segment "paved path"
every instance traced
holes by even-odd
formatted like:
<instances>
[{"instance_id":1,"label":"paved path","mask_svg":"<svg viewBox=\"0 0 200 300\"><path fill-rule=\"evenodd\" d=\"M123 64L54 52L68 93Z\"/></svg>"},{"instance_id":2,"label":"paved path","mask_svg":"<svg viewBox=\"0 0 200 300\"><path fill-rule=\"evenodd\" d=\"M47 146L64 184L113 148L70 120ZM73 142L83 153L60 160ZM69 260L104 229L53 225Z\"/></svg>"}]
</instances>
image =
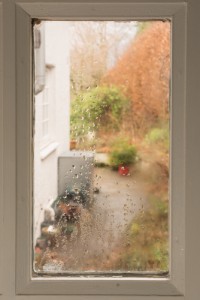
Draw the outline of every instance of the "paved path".
<instances>
[{"instance_id":1,"label":"paved path","mask_svg":"<svg viewBox=\"0 0 200 300\"><path fill-rule=\"evenodd\" d=\"M96 244L96 251L100 251L104 250L105 252L110 251L111 248L116 245L122 235L126 233L126 229L130 222L138 212L144 205L144 201L139 190L139 183L135 182L133 173L128 176L123 176L119 175L117 171L113 171L109 168L96 168L95 175L94 186L99 188L99 194L95 194L95 200L93 210L93 216L95 221L94 232L97 231L98 235L98 241L95 237L95 242L93 246L94 248ZM97 246L98 242L100 244Z\"/></svg>"}]
</instances>

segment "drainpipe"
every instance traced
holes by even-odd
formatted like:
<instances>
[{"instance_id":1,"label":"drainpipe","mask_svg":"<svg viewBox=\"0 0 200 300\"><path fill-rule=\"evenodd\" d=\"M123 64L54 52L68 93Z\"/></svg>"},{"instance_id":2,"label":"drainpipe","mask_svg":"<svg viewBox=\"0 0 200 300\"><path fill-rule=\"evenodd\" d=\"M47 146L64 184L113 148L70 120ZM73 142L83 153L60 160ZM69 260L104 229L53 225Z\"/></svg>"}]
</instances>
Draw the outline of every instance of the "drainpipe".
<instances>
[{"instance_id":1,"label":"drainpipe","mask_svg":"<svg viewBox=\"0 0 200 300\"><path fill-rule=\"evenodd\" d=\"M35 78L34 91L35 95L36 95L41 92L42 92L45 86L45 32L44 23L40 22L39 24L35 24L34 27L34 60Z\"/></svg>"}]
</instances>

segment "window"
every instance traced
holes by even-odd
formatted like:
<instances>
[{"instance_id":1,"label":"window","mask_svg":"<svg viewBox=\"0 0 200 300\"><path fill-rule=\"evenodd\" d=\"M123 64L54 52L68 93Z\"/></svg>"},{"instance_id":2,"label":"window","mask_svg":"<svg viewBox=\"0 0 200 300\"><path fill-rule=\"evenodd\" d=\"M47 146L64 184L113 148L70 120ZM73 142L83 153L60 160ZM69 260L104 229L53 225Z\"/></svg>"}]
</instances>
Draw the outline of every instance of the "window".
<instances>
[{"instance_id":1,"label":"window","mask_svg":"<svg viewBox=\"0 0 200 300\"><path fill-rule=\"evenodd\" d=\"M1 41L0 56L0 89L1 91L0 98L0 140L2 141L3 137L3 91L2 93L3 86L2 59L2 43ZM3 226L3 213L2 215L3 207L3 169L1 166L0 171L0 216L0 228L2 228ZM2 42L2 3L0 3L0 39ZM1 142L0 151L0 165L3 166L3 143ZM2 287L2 274L0 271L0 293L1 295ZM0 269L2 269L2 248L0 251ZM0 239L2 239L2 230L0 229Z\"/></svg>"},{"instance_id":2,"label":"window","mask_svg":"<svg viewBox=\"0 0 200 300\"><path fill-rule=\"evenodd\" d=\"M200 44L196 38L198 34L198 3L192 0L188 0L188 11L186 2L172 3L153 3L137 4L133 1L125 4L121 3L78 3L69 4L66 0L59 3L52 2L18 1L3 1L3 65L4 69L3 80L4 111L3 128L4 156L3 165L4 177L3 204L3 217L4 227L2 247L3 257L2 263L4 272L2 277L2 299L20 299L24 297L42 299L44 295L51 295L52 299L58 299L60 295L78 295L86 295L93 298L97 295L110 299L115 295L122 299L129 295L137 300L153 299L155 294L160 299L174 299L179 294L181 299L198 299L200 293L198 281L198 257L199 241L195 232L199 225L199 213L198 188L199 168L198 164L199 144L197 140L199 123L197 94L199 85L198 79L199 61L198 56ZM32 225L31 214L32 183L31 178L33 168L31 138L33 129L31 122L32 111L31 98L32 83L31 40L31 18L62 19L119 19L123 18L132 19L132 17L139 18L171 18L173 24L172 37L173 45L172 78L172 154L171 164L172 168L171 193L172 200L171 227L171 277L159 279L155 278L84 278L80 277L56 279L32 277L31 272L32 253L31 248ZM187 47L187 93L185 98L186 73L185 68ZM16 218L17 229L15 234L15 210L17 211ZM15 34L15 9L16 11L16 37ZM186 12L188 16L188 22L186 28ZM186 29L188 34L188 38L186 42ZM15 257L15 240L17 253Z\"/></svg>"},{"instance_id":3,"label":"window","mask_svg":"<svg viewBox=\"0 0 200 300\"><path fill-rule=\"evenodd\" d=\"M100 276L105 275L132 276L136 275L147 276L169 276L169 162L169 124L171 120L169 109L169 95L171 76L171 22L167 20L142 21L39 21L48 40L44 49L45 55L54 61L54 70L59 87L55 83L55 77L50 80L50 72L46 68L42 104L42 129L38 126L40 117L39 94L35 96L33 121L34 133L34 167L33 174L34 188L33 192L34 230L34 276L46 275L59 277L61 272L67 276L82 274ZM54 116L55 139L59 141L58 150L45 161L38 164L38 137L41 131L44 142L50 139L51 120ZM66 142L67 137L66 128L70 137L70 143L74 142L73 150ZM70 122L66 123L66 111L70 117ZM34 32L38 25L36 21L33 27ZM33 82L33 91L37 81ZM50 117L50 111L55 112ZM70 110L67 109L70 101Z\"/></svg>"},{"instance_id":4,"label":"window","mask_svg":"<svg viewBox=\"0 0 200 300\"><path fill-rule=\"evenodd\" d=\"M177 92L177 98L173 96L172 117L172 136L178 134L180 138L179 145L174 141L172 139L172 149L171 186L171 210L174 214L178 206L179 208L180 223L176 224L173 214L171 216L174 223L171 232L171 265L169 270L171 278L167 277L161 278L147 278L139 277L147 293L148 286L150 285L152 291L156 294L156 291L163 295L168 294L182 294L184 278L177 275L184 274L184 265L182 262L183 257L179 255L180 247L184 250L184 240L179 226L183 227L183 207L180 206L180 194L184 200L184 198L182 187L177 185L177 177L182 183L184 180L184 172L179 172L181 171L184 154L183 150L184 146L183 132L184 126L184 107L180 106L178 112L175 108L178 96L184 97L183 90L177 91L176 88L172 89L172 95L173 95ZM97 293L111 293L106 288L106 277L99 277L95 278L91 277L85 278L75 278L68 276L63 278L63 292L60 289L60 293L82 293L81 291L73 291L73 285L69 284L69 280L73 280L74 284L78 283L81 289L81 283L88 287L86 292L90 294L94 292L92 288L94 280L97 284ZM120 294L127 293L127 289L129 290L129 294L134 293L142 294L144 290L140 290L137 280L133 277L126 279L123 277L118 278L112 277L108 278L115 284L119 283L119 287L118 290L112 292ZM32 293L34 286L34 290L37 294L37 286L41 280L42 282L41 289L46 289L48 286L49 294L51 286L49 286L48 279L33 276L28 287L29 292ZM17 16L21 21L26 19L27 25L31 31L31 25L29 20L22 8L17 7ZM122 16L119 10L120 5L116 9L122 18L130 18L129 11L132 7L132 4L125 6ZM179 23L180 21L184 22L184 8L180 7L181 15L176 18L173 17L174 32L176 32L176 22ZM178 43L172 37L173 49L173 55L176 55L176 52L180 46L184 41L185 35L181 34L182 40ZM150 15L146 10L145 17L149 19L151 17L155 18L155 15L156 5L154 11ZM174 71L172 67L172 84L174 81L174 86L177 87L176 77L173 77L173 72L177 71L174 65ZM160 11L163 7L157 7L157 13L159 16L166 17L166 15L163 16L164 11ZM176 247L173 240L178 235L179 243L179 247ZM103 11L99 14L109 19L109 14L108 16ZM179 157L180 161L178 161L175 155L176 151L179 151ZM18 43L18 53L22 53L23 51ZM87 10L82 16L89 18ZM58 284L60 279L55 277L54 282ZM19 210L19 214L25 209L25 205ZM26 257L30 263L32 255ZM184 55L179 63L184 63ZM31 120L32 118L30 114L30 129L32 126ZM177 162L178 164L178 169L174 169ZM29 268L29 272L31 272L30 264L27 264ZM69 17L66 10L66 14L65 18ZM178 125L175 120L180 120ZM180 145L182 145L182 151L180 151ZM29 205L29 210L31 214L31 208ZM30 109L32 104L29 101ZM31 238L31 231L28 232ZM56 18L55 13L52 17ZM23 285L23 280L21 280L21 284ZM31 64L29 64L29 68L31 68ZM27 156L31 160L31 156ZM175 279L171 277L175 275ZM25 210L23 215L26 215ZM32 14L32 11L28 12ZM30 32L27 34L27 38ZM26 220L29 222L32 220ZM25 258L25 252L23 256ZM174 265L178 263L176 267ZM31 168L30 171L32 173Z\"/></svg>"}]
</instances>

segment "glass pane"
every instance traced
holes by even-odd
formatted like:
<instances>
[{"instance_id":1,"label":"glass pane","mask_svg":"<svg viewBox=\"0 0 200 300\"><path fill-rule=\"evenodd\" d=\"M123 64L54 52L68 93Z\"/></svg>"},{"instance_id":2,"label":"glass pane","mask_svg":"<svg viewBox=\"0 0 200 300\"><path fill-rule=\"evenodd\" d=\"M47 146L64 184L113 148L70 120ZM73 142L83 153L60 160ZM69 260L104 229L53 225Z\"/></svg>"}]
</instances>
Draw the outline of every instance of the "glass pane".
<instances>
[{"instance_id":1,"label":"glass pane","mask_svg":"<svg viewBox=\"0 0 200 300\"><path fill-rule=\"evenodd\" d=\"M169 231L168 226L169 204L169 138L170 110L169 112L171 42L169 21L150 21L146 22L126 21L43 21L34 25L33 30L40 33L40 45L35 39L34 56L35 61L34 106L34 159L33 228L34 253L33 268L35 276L42 274L58 276L65 274L89 274L132 275L138 273L166 275L169 269ZM42 133L48 132L49 141L47 153L40 158ZM47 104L39 105L47 94L46 87L50 88L54 85L54 96L48 98ZM46 76L47 68L51 69L51 80ZM48 122L41 122L44 117L48 117Z\"/></svg>"}]
</instances>

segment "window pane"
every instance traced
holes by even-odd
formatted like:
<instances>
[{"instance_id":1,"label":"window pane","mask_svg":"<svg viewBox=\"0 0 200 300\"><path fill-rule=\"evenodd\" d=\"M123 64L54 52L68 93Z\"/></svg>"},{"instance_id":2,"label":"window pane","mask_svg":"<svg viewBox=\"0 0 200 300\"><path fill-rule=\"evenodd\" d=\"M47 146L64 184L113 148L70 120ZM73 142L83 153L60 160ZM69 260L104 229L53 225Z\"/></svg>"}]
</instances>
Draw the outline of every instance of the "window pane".
<instances>
[{"instance_id":1,"label":"window pane","mask_svg":"<svg viewBox=\"0 0 200 300\"><path fill-rule=\"evenodd\" d=\"M169 129L170 117L169 106L170 84L170 21L127 22L99 21L43 21L34 25L33 29L40 37L40 44L35 38L35 55L34 112L34 170L33 229L34 256L33 267L35 274L57 275L62 274L120 274L121 276L141 272L166 275L169 269L168 228L169 200ZM40 131L44 137L48 133L50 149L45 158L40 159ZM47 75L47 69L51 67L51 81ZM53 85L54 94L50 93Z\"/></svg>"}]
</instances>

